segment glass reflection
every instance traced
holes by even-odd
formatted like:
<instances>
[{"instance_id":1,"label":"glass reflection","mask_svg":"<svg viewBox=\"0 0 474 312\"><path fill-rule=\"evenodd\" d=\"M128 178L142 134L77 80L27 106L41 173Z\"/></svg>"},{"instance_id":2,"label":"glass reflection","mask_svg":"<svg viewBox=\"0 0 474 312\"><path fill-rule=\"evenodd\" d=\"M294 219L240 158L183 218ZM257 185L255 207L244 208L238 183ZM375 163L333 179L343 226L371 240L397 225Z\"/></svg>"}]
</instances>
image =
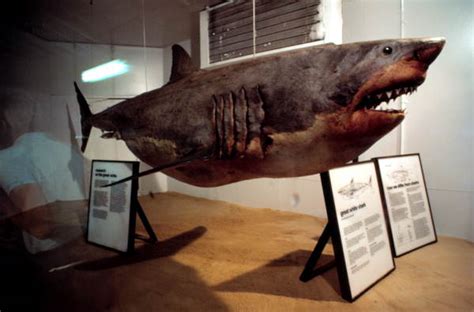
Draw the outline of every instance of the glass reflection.
<instances>
[{"instance_id":1,"label":"glass reflection","mask_svg":"<svg viewBox=\"0 0 474 312\"><path fill-rule=\"evenodd\" d=\"M35 131L36 112L39 105L33 94L21 89L2 90L0 113L0 186L8 199L8 204L2 204L0 214L3 218L7 218L21 230L24 246L29 253L34 254L53 249L81 235L84 222L86 207L84 181L84 159L75 146L58 140L51 134L40 131Z\"/></svg>"}]
</instances>

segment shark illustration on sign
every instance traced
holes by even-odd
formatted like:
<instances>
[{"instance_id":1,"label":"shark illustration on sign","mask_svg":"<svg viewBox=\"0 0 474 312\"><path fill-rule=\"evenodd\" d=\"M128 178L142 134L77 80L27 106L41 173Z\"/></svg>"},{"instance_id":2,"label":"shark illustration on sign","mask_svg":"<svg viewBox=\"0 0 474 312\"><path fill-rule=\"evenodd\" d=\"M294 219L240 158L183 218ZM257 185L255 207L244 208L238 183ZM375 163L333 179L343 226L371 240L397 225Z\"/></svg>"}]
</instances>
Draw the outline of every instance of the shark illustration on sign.
<instances>
[{"instance_id":1,"label":"shark illustration on sign","mask_svg":"<svg viewBox=\"0 0 474 312\"><path fill-rule=\"evenodd\" d=\"M188 54L180 46L174 45L171 80L161 88L147 92L126 100L93 116L84 96L75 83L75 87L80 106L83 137L82 150L86 148L87 140L92 127L97 127L103 131L102 137L121 139L136 156L153 168L128 179L159 171L184 182L197 186L212 187L248 179L264 177L278 178L315 174L346 163L361 154L404 119L404 111L385 108L382 104L415 91L425 79L428 67L442 50L445 40L439 38L386 40L335 45L329 44L316 46L260 57L213 69L195 69Z\"/></svg>"},{"instance_id":2,"label":"shark illustration on sign","mask_svg":"<svg viewBox=\"0 0 474 312\"><path fill-rule=\"evenodd\" d=\"M372 176L370 176L368 181L367 183L361 182L355 182L353 177L350 182L350 183L340 188L338 191L339 194L346 199L351 199L351 200L359 197L367 190L372 187Z\"/></svg>"}]
</instances>

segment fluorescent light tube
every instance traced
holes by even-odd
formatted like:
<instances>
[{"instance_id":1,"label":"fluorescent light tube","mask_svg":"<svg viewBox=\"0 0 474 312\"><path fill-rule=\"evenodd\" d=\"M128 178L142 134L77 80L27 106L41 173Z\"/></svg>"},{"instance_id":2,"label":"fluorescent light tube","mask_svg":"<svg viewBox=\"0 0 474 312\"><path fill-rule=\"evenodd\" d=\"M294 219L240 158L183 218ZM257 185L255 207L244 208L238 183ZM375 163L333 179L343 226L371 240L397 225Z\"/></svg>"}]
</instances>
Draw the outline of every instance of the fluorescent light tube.
<instances>
[{"instance_id":1,"label":"fluorescent light tube","mask_svg":"<svg viewBox=\"0 0 474 312\"><path fill-rule=\"evenodd\" d=\"M128 72L130 67L126 62L118 59L97 66L89 69L82 72L81 76L82 82L95 82L115 77L124 74Z\"/></svg>"}]
</instances>

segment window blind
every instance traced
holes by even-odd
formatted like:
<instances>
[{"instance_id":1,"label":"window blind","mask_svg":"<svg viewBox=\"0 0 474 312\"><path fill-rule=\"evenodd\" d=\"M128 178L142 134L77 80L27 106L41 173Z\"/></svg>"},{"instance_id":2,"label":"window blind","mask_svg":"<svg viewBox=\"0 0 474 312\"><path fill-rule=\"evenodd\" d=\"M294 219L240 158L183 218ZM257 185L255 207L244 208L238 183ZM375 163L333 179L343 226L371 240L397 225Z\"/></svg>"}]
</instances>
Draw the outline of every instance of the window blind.
<instances>
[{"instance_id":1,"label":"window blind","mask_svg":"<svg viewBox=\"0 0 474 312\"><path fill-rule=\"evenodd\" d=\"M307 43L324 39L321 25L320 0L236 0L232 3L209 11L208 22L209 48L209 62L214 63L256 53ZM255 1L255 12L253 2Z\"/></svg>"}]
</instances>

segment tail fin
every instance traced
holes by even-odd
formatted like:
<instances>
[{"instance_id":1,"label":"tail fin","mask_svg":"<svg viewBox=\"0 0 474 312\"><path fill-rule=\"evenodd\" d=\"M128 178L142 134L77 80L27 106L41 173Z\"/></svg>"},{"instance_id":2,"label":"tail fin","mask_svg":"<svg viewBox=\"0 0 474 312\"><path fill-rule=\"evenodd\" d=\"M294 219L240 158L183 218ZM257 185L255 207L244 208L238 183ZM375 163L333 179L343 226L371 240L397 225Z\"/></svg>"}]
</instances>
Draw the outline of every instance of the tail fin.
<instances>
[{"instance_id":1,"label":"tail fin","mask_svg":"<svg viewBox=\"0 0 474 312\"><path fill-rule=\"evenodd\" d=\"M74 82L74 85L78 102L80 107L81 121L82 140L81 151L84 152L86 148L89 136L92 128L92 124L91 123L90 118L93 115L85 98L79 88L76 82Z\"/></svg>"}]
</instances>

